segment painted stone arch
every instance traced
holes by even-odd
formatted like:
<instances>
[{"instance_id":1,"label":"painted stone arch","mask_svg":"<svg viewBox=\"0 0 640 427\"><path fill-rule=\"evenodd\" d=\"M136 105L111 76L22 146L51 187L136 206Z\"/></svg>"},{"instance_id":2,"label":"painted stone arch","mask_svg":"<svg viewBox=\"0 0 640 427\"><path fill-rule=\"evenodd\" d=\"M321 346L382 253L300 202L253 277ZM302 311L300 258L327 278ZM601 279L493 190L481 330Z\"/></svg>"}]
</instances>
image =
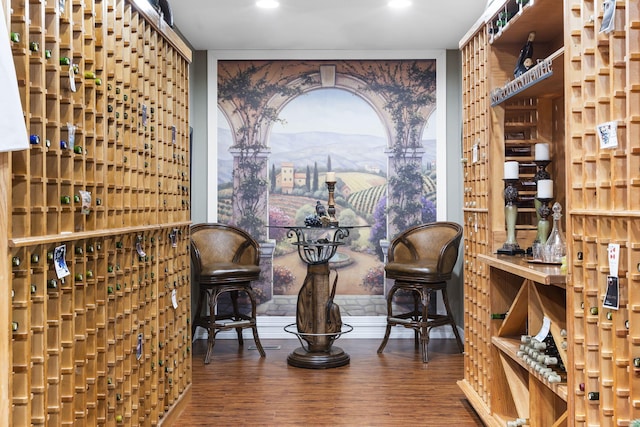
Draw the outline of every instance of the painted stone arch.
<instances>
[{"instance_id":1,"label":"painted stone arch","mask_svg":"<svg viewBox=\"0 0 640 427\"><path fill-rule=\"evenodd\" d=\"M274 109L279 114L286 105L301 94L315 90L326 88L332 88L345 90L358 96L371 106L380 119L387 134L387 143L390 148L395 138L395 132L392 118L384 108L386 101L382 95L373 91L367 90L368 85L363 81L353 76L342 73L336 73L335 65L320 65L317 72L307 75L305 79L292 75L287 86L301 88L301 93L289 96L275 95L267 102L266 106ZM238 114L238 105L232 101L222 100L218 102L220 110L227 119L233 135L237 135L237 130L246 125L246 121ZM272 123L268 123L268 127L261 130L263 136L262 145L268 146L268 137ZM235 146L239 141L234 141Z\"/></svg>"},{"instance_id":2,"label":"painted stone arch","mask_svg":"<svg viewBox=\"0 0 640 427\"><path fill-rule=\"evenodd\" d=\"M305 85L299 78L292 81L288 84L301 88L302 94L321 89L340 89L351 93L357 96L366 102L374 111L381 121L386 133L388 146L392 145L394 128L392 119L384 107L386 101L380 94L367 90L367 84L363 81L353 76L341 73L336 73L335 65L320 65L318 72L310 76ZM296 95L285 98L281 97L274 98L272 106L276 109L279 114L286 105L300 95Z\"/></svg>"}]
</instances>

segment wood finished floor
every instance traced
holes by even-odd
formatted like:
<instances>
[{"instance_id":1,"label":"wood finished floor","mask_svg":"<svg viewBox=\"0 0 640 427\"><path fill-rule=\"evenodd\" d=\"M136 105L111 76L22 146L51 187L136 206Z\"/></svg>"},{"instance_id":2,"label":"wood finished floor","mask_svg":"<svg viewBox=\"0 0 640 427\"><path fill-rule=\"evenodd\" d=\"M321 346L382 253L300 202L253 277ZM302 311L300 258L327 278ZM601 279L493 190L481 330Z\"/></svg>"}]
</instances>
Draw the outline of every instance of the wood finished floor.
<instances>
[{"instance_id":1,"label":"wood finished floor","mask_svg":"<svg viewBox=\"0 0 640 427\"><path fill-rule=\"evenodd\" d=\"M429 347L430 362L424 365L411 339L391 339L382 355L375 353L381 340L363 339L340 339L335 344L351 356L350 364L343 367L319 370L290 367L286 361L288 354L300 345L297 340L261 340L268 357L261 359L258 352L251 349L254 340L245 340L244 349L234 340L219 340L216 344L212 361L209 365L204 365L205 340L194 343L192 396L185 409L174 425L182 427L203 426L388 426L465 427L484 426L456 384L463 376L463 355L459 354L454 340L431 340Z\"/></svg>"}]
</instances>

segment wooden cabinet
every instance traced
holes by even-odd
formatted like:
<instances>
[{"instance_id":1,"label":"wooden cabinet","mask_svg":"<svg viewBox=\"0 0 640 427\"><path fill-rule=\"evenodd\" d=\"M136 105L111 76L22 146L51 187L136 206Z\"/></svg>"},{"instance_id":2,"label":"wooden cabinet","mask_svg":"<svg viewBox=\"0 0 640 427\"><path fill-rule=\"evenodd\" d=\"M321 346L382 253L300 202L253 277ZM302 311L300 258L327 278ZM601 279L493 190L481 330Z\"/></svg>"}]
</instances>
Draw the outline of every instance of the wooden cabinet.
<instances>
[{"instance_id":1,"label":"wooden cabinet","mask_svg":"<svg viewBox=\"0 0 640 427\"><path fill-rule=\"evenodd\" d=\"M465 378L458 383L487 425L516 425L517 420L528 425L544 427L567 424L568 396L566 374L562 369L552 368L561 377L550 381L537 364L527 362L520 348L522 336L536 336L546 325L559 353L561 365L567 365L566 275L560 267L529 264L521 256L495 255L506 239L503 163L516 160L519 165L516 238L521 249L530 248L537 234L536 181L535 144L548 143L551 161L545 168L554 182L554 199L565 206L565 155L564 24L562 3L554 0L508 1L493 3L461 43L463 62L463 144L465 191ZM516 79L514 71L521 50L532 31L535 35L533 46L534 67Z\"/></svg>"},{"instance_id":2,"label":"wooden cabinet","mask_svg":"<svg viewBox=\"0 0 640 427\"><path fill-rule=\"evenodd\" d=\"M29 149L8 153L7 180L1 183L7 194L8 218L4 225L9 249L6 293L11 324L8 406L8 425L111 425L158 425L191 387L190 318L188 68L192 52L147 2L131 0L7 0L10 31L20 35L11 45L27 128L31 141ZM63 259L70 274L59 279L54 264ZM57 247L65 247L65 253L57 257ZM83 207L83 194L92 197Z\"/></svg>"},{"instance_id":3,"label":"wooden cabinet","mask_svg":"<svg viewBox=\"0 0 640 427\"><path fill-rule=\"evenodd\" d=\"M466 341L465 378L458 383L488 425L503 425L517 417L528 418L529 425L622 426L640 418L640 304L637 283L640 275L638 187L640 130L638 115L640 103L640 10L636 2L613 1L605 5L603 0L529 1L509 0L494 2L461 43L463 61L465 193L465 337ZM538 142L550 143L551 163L547 169L555 183L555 197L563 206L567 245L566 285L553 283L556 276L535 266L522 265L513 257L498 257L494 253L504 240L502 161L520 161L520 209L516 226L518 241L523 248L531 245L536 222L535 213L528 204L534 187L526 184L532 175L531 146ZM526 365L522 364L517 352L515 338L523 332L534 333L543 318L550 319L553 339L567 350L560 353L568 372L562 382L551 384ZM534 58L553 68L553 74L539 81L517 82L511 74L520 49L530 31L535 31ZM618 309L603 306L611 274L619 278ZM617 130L617 144L605 146L599 133L600 124ZM609 245L619 245L619 265L616 273L610 268ZM603 25L610 11L614 13L610 31L603 31ZM492 313L508 313L504 319L492 319Z\"/></svg>"},{"instance_id":4,"label":"wooden cabinet","mask_svg":"<svg viewBox=\"0 0 640 427\"><path fill-rule=\"evenodd\" d=\"M566 382L567 350L566 307L566 276L559 266L550 265L533 267L521 257L486 255L480 255L479 259L489 267L489 288L491 317L490 324L492 385L489 404L491 409L490 425L505 425L518 419L529 420L526 425L541 426L566 425L567 411L567 386ZM528 338L538 336L540 342L546 342L547 348L534 352L527 349L538 350L527 343ZM544 354L554 358L553 363L545 365ZM551 341L555 345L555 349L550 348ZM550 376L557 375L555 379Z\"/></svg>"}]
</instances>

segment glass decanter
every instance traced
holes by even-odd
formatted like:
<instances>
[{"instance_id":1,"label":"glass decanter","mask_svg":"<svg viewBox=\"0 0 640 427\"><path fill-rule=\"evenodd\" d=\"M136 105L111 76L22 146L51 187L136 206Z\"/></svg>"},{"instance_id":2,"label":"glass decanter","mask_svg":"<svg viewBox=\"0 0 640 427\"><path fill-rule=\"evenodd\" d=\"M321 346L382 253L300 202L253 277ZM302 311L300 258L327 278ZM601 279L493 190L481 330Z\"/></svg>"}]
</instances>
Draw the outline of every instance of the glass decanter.
<instances>
[{"instance_id":1,"label":"glass decanter","mask_svg":"<svg viewBox=\"0 0 640 427\"><path fill-rule=\"evenodd\" d=\"M550 234L545 244L543 258L545 262L559 263L562 262L562 258L566 255L566 241L560 223L562 207L558 202L555 202L552 208L553 214L553 226Z\"/></svg>"}]
</instances>

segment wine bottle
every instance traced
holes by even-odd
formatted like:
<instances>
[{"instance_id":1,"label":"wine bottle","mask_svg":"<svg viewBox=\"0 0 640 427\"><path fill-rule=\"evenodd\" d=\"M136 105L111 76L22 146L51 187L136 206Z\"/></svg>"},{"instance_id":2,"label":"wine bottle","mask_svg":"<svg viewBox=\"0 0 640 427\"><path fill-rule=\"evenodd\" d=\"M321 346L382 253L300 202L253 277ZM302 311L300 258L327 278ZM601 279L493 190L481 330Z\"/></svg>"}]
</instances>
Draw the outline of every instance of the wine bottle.
<instances>
[{"instance_id":1,"label":"wine bottle","mask_svg":"<svg viewBox=\"0 0 640 427\"><path fill-rule=\"evenodd\" d=\"M516 66L514 70L514 77L518 77L530 69L533 65L533 42L535 38L535 32L530 32L527 41L520 52Z\"/></svg>"}]
</instances>

